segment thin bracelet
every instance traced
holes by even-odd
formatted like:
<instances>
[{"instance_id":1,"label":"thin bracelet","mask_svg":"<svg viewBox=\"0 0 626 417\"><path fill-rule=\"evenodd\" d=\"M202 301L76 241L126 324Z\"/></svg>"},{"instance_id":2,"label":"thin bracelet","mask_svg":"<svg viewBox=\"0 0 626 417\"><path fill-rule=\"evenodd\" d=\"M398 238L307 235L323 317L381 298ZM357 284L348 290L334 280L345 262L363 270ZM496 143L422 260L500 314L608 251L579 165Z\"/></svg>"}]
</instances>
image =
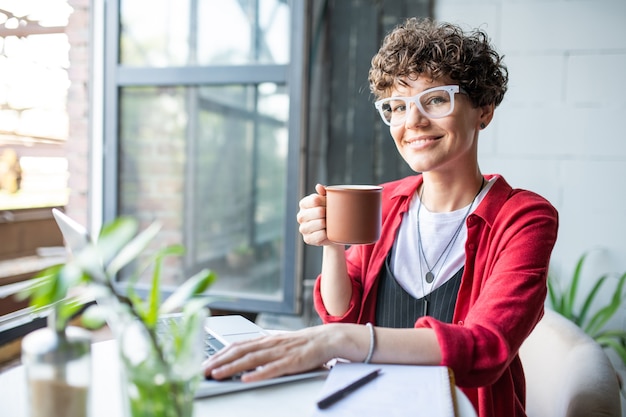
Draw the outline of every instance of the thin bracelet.
<instances>
[{"instance_id":1,"label":"thin bracelet","mask_svg":"<svg viewBox=\"0 0 626 417\"><path fill-rule=\"evenodd\" d=\"M365 324L369 329L370 335L370 339L369 350L367 356L364 361L365 364L370 363L370 362L372 358L375 347L375 335L374 328L371 322L369 322Z\"/></svg>"}]
</instances>

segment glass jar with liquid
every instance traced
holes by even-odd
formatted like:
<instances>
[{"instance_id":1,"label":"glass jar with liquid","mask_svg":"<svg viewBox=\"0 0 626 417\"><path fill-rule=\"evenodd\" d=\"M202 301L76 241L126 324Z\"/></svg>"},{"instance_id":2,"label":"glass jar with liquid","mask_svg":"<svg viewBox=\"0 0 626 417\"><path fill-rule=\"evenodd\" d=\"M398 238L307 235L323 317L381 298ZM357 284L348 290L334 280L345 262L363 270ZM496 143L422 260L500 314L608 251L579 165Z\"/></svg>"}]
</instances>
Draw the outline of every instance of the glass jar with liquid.
<instances>
[{"instance_id":1,"label":"glass jar with liquid","mask_svg":"<svg viewBox=\"0 0 626 417\"><path fill-rule=\"evenodd\" d=\"M91 340L89 331L76 327L69 327L58 331L51 328L45 328L37 330L24 337L22 344L22 361L26 374L30 417L88 417L90 413L91 359Z\"/></svg>"}]
</instances>

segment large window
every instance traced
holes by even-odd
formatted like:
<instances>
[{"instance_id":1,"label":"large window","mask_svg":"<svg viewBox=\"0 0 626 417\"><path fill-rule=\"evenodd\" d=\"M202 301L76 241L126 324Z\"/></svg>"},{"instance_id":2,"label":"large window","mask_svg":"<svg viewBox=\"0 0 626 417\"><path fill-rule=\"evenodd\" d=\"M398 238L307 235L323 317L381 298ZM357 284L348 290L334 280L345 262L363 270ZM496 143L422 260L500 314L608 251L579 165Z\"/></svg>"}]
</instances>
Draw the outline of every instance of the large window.
<instances>
[{"instance_id":1,"label":"large window","mask_svg":"<svg viewBox=\"0 0 626 417\"><path fill-rule=\"evenodd\" d=\"M0 210L11 210L44 207L64 206L68 200L67 178L68 174L64 148L68 138L68 122L67 99L70 84L68 74L70 45L65 30L72 9L65 0L5 0L0 2Z\"/></svg>"},{"instance_id":2,"label":"large window","mask_svg":"<svg viewBox=\"0 0 626 417\"><path fill-rule=\"evenodd\" d=\"M145 225L156 219L163 224L160 245L177 242L185 245L187 252L184 258L167 265L168 285L179 285L185 278L207 266L218 273L218 281L209 291L223 300L213 306L232 310L294 312L298 309L299 291L296 263L298 241L295 219L299 186L298 163L302 78L302 2L281 0L122 0L107 11L107 40L105 66L105 112L104 211L105 221L126 214L140 218Z\"/></svg>"}]
</instances>

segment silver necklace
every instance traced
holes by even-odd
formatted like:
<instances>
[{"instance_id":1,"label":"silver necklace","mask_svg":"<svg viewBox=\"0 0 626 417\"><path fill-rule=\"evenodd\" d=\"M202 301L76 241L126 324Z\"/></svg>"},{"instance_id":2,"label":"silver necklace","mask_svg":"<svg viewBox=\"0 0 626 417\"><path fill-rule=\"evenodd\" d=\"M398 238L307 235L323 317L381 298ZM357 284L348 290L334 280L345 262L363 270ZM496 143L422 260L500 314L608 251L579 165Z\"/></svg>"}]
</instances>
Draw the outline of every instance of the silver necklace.
<instances>
[{"instance_id":1,"label":"silver necklace","mask_svg":"<svg viewBox=\"0 0 626 417\"><path fill-rule=\"evenodd\" d=\"M447 244L442 252L432 266L430 266L424 252L421 236L419 216L422 204L422 200L424 189L423 185L420 193L417 214L417 223L418 245L420 256L420 271L421 269L421 259L423 259L426 266L427 271L423 278L429 285L435 280L435 275L433 272L435 268L444 255L447 253L446 258L439 268L440 273L451 251L451 249L459 234L461 229L467 218L476 199L484 187L485 181L483 177L482 179L481 186L470 204L464 216L449 242Z\"/></svg>"}]
</instances>

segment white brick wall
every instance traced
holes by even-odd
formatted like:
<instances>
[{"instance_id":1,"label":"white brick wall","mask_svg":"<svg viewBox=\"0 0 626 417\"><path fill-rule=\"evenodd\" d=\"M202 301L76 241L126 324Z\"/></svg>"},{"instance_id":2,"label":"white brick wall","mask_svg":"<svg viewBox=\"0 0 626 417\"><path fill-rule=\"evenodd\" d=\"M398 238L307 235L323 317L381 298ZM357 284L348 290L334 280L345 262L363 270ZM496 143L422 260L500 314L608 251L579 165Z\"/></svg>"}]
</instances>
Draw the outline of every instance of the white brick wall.
<instances>
[{"instance_id":1,"label":"white brick wall","mask_svg":"<svg viewBox=\"0 0 626 417\"><path fill-rule=\"evenodd\" d=\"M552 262L553 271L566 279L570 277L579 256L585 251L600 247L607 251L590 257L583 276L586 280L581 291L589 288L595 279L604 273L625 273L626 266L626 0L436 0L435 17L439 20L461 23L464 27L480 27L487 31L499 51L505 54L505 61L510 71L510 88L492 123L480 137L480 161L483 172L501 172L513 186L531 189L543 195L556 206L560 214L560 231ZM614 323L626 327L626 310Z\"/></svg>"},{"instance_id":2,"label":"white brick wall","mask_svg":"<svg viewBox=\"0 0 626 417\"><path fill-rule=\"evenodd\" d=\"M480 26L486 30L505 59L510 71L510 89L493 122L482 135L480 149L481 166L484 172L500 172L515 186L536 190L550 200L559 210L562 222L553 260L554 268L570 273L579 254L597 245L605 246L614 256L612 265L602 265L608 271L626 271L626 186L621 184L626 175L626 14L626 1L622 0L516 0L437 0L435 10L436 19L460 23L466 27Z\"/></svg>"}]
</instances>

